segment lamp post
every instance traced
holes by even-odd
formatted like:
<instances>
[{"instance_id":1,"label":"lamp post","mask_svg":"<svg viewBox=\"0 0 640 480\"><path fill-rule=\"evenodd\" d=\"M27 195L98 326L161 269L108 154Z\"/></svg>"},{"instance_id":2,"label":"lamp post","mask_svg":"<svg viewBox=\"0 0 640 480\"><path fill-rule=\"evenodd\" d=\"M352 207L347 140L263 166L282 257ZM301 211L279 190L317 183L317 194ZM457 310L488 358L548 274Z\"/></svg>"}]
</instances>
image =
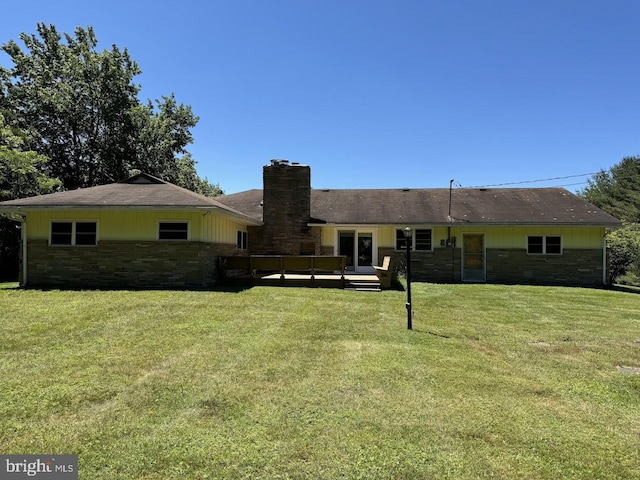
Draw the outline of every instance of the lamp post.
<instances>
[{"instance_id":1,"label":"lamp post","mask_svg":"<svg viewBox=\"0 0 640 480\"><path fill-rule=\"evenodd\" d=\"M406 227L403 231L405 237L406 243L406 269L407 291L407 301L406 305L407 313L407 328L412 331L412 314L411 291L411 279L410 258L412 231L411 227Z\"/></svg>"}]
</instances>

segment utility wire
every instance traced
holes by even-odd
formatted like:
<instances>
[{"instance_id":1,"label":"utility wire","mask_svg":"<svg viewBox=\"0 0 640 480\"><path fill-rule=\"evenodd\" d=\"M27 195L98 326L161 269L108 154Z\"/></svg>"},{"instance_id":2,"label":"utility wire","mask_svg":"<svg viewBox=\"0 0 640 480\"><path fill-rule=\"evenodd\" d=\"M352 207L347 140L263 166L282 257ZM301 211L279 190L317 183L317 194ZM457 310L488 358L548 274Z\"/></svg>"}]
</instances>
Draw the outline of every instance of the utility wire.
<instances>
[{"instance_id":1,"label":"utility wire","mask_svg":"<svg viewBox=\"0 0 640 480\"><path fill-rule=\"evenodd\" d=\"M483 185L477 186L465 187L468 188L476 188L497 187L511 185L518 185L522 184L543 182L550 181L561 180L570 178L574 178L586 176L592 176L600 172L595 172L589 173L582 174L557 177L542 179L521 181L517 182L510 182L504 183ZM586 183L585 181L580 183Z\"/></svg>"}]
</instances>

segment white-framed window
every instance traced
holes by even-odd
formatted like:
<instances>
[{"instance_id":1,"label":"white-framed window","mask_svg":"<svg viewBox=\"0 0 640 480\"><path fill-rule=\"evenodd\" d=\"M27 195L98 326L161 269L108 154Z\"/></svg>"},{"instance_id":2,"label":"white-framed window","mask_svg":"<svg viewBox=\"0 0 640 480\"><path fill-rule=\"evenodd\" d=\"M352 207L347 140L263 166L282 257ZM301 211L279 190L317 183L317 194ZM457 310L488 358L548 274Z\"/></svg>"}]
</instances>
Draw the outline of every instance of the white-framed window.
<instances>
[{"instance_id":1,"label":"white-framed window","mask_svg":"<svg viewBox=\"0 0 640 480\"><path fill-rule=\"evenodd\" d=\"M189 223L185 221L160 221L158 225L158 240L189 240Z\"/></svg>"},{"instance_id":2,"label":"white-framed window","mask_svg":"<svg viewBox=\"0 0 640 480\"><path fill-rule=\"evenodd\" d=\"M95 246L97 243L97 221L70 221L66 220L64 221L52 221L50 232L50 245L55 246Z\"/></svg>"},{"instance_id":3,"label":"white-framed window","mask_svg":"<svg viewBox=\"0 0 640 480\"><path fill-rule=\"evenodd\" d=\"M247 250L248 248L248 234L246 231L242 231L238 230L237 233L237 247L241 250Z\"/></svg>"},{"instance_id":4,"label":"white-framed window","mask_svg":"<svg viewBox=\"0 0 640 480\"><path fill-rule=\"evenodd\" d=\"M533 255L562 255L562 241L561 236L527 236L527 253Z\"/></svg>"},{"instance_id":5,"label":"white-framed window","mask_svg":"<svg viewBox=\"0 0 640 480\"><path fill-rule=\"evenodd\" d=\"M421 251L433 251L432 234L432 229L423 229L419 228L417 229L412 229L412 236L411 240L412 250ZM396 235L395 250L406 250L406 240L403 229L396 229Z\"/></svg>"}]
</instances>

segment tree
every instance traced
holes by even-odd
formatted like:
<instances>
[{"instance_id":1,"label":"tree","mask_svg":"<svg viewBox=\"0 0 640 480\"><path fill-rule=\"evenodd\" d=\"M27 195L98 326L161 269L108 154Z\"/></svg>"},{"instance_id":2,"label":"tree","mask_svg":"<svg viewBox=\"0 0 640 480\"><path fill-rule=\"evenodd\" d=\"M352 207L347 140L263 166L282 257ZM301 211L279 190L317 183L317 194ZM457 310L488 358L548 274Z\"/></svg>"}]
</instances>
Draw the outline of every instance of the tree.
<instances>
[{"instance_id":1,"label":"tree","mask_svg":"<svg viewBox=\"0 0 640 480\"><path fill-rule=\"evenodd\" d=\"M601 171L588 181L588 186L579 193L587 200L623 221L623 227L609 234L607 238L609 249L609 270L612 280L640 285L640 156L627 157L607 171Z\"/></svg>"},{"instance_id":2,"label":"tree","mask_svg":"<svg viewBox=\"0 0 640 480\"><path fill-rule=\"evenodd\" d=\"M6 112L8 122L25 133L25 147L47 157L49 161L39 168L50 177L61 179L65 189L94 186L126 178L132 169L140 169L171 181L181 182L183 178L196 178L196 184L209 183L196 175L195 161L189 159L186 147L193 140L190 130L199 121L189 107L176 102L173 94L157 103L158 113L150 102L144 107L138 99L139 87L133 79L142 72L127 50L113 45L110 50L97 51L97 40L92 27L77 27L73 36L66 34L60 35L54 26L38 23L36 35L21 34L20 38L26 47L24 52L13 39L1 47L9 55L15 66L10 69L0 68L0 108ZM190 183L180 184L189 189Z\"/></svg>"},{"instance_id":3,"label":"tree","mask_svg":"<svg viewBox=\"0 0 640 480\"><path fill-rule=\"evenodd\" d=\"M195 162L186 148L193 140L190 129L197 124L198 118L193 114L191 107L178 104L173 94L168 97L162 97L162 101L156 100L155 105L150 101L144 106L138 107L135 111L135 118L138 134L135 169L148 173L206 196L216 196L223 193L219 186L211 184L207 179L200 178L196 173Z\"/></svg>"},{"instance_id":4,"label":"tree","mask_svg":"<svg viewBox=\"0 0 640 480\"><path fill-rule=\"evenodd\" d=\"M23 140L21 135L5 125L4 117L0 112L0 201L10 200L24 196L30 196L48 193L60 185L59 181L50 179L40 172L40 168L46 163L47 158L32 151L21 151ZM1 279L15 278L18 270L19 244L19 226L15 222L5 218L0 218L0 275Z\"/></svg>"},{"instance_id":5,"label":"tree","mask_svg":"<svg viewBox=\"0 0 640 480\"><path fill-rule=\"evenodd\" d=\"M588 186L579 193L586 199L616 217L628 223L640 223L640 156L633 157L627 157L607 171L602 170L588 181Z\"/></svg>"},{"instance_id":6,"label":"tree","mask_svg":"<svg viewBox=\"0 0 640 480\"><path fill-rule=\"evenodd\" d=\"M611 278L620 283L626 283L636 285L640 285L640 223L631 223L626 225L622 228L610 233L607 239L609 247L609 265Z\"/></svg>"}]
</instances>

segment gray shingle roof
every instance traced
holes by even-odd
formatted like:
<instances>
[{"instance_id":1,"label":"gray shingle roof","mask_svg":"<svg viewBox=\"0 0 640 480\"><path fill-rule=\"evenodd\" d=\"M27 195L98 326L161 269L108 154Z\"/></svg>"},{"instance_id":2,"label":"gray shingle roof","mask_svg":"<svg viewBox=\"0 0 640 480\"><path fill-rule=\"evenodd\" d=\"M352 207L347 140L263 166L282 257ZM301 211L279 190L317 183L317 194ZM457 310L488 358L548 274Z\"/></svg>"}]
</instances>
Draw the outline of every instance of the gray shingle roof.
<instances>
[{"instance_id":1,"label":"gray shingle roof","mask_svg":"<svg viewBox=\"0 0 640 480\"><path fill-rule=\"evenodd\" d=\"M219 209L233 216L244 218L256 223L253 219L245 214L219 202L215 199L201 195L146 174L139 174L117 183L98 186L0 202L0 211L12 211L47 208L165 208L188 209Z\"/></svg>"},{"instance_id":2,"label":"gray shingle roof","mask_svg":"<svg viewBox=\"0 0 640 480\"><path fill-rule=\"evenodd\" d=\"M499 225L579 225L620 226L617 219L563 188L467 189L462 188L451 190L451 221L456 224ZM391 225L408 224L449 225L449 189L365 189L311 190L311 209L312 223L345 224L366 224ZM251 190L217 198L219 201L258 220L262 220L262 190Z\"/></svg>"}]
</instances>

